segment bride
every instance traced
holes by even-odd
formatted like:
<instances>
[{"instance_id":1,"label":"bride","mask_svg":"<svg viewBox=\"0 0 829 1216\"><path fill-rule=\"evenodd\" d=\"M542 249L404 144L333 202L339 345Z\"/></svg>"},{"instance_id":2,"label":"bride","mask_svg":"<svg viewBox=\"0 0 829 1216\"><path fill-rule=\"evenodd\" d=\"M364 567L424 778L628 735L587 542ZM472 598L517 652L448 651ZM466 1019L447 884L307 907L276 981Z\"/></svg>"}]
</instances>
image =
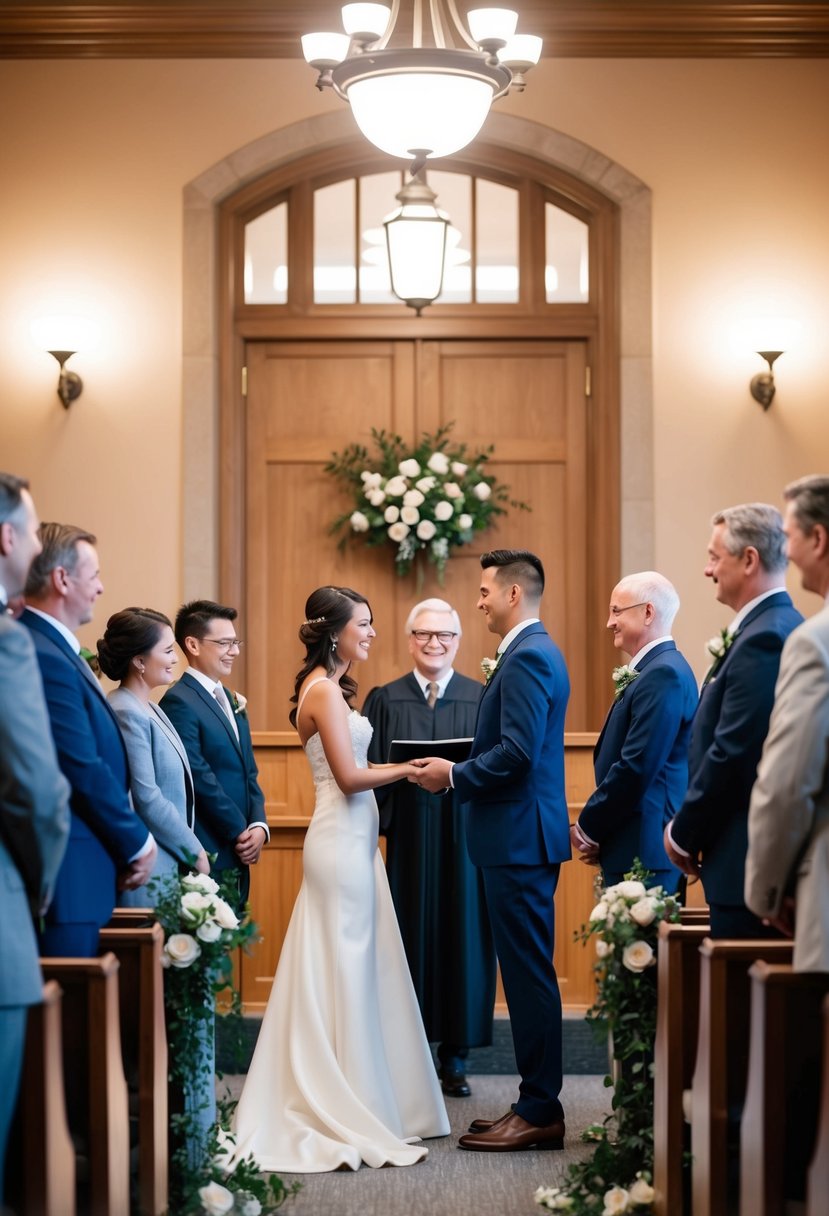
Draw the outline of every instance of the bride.
<instances>
[{"instance_id":1,"label":"bride","mask_svg":"<svg viewBox=\"0 0 829 1216\"><path fill-rule=\"evenodd\" d=\"M357 684L348 673L352 663L366 660L374 634L370 607L363 597L346 588L322 587L309 596L299 636L306 648L306 661L297 676L290 720L298 732L312 770L317 800L303 850L303 881L286 935L270 997L234 1122L236 1160L252 1153L261 1169L279 1172L314 1172L417 1163L428 1154L420 1138L448 1135L449 1124L406 961L378 843L378 814L373 790L417 771L409 764L367 766L367 754L372 725L351 707Z\"/></svg>"}]
</instances>

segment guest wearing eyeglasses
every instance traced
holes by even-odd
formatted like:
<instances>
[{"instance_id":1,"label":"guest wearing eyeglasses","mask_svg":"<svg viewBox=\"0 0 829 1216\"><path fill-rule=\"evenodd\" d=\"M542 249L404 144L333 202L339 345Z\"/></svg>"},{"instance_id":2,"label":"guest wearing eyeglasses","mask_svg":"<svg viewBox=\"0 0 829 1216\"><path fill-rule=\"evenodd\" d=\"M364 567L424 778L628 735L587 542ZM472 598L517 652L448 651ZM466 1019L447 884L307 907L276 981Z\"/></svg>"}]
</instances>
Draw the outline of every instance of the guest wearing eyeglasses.
<instances>
[{"instance_id":1,"label":"guest wearing eyeglasses","mask_svg":"<svg viewBox=\"0 0 829 1216\"><path fill-rule=\"evenodd\" d=\"M188 669L163 697L160 705L175 727L185 747L193 776L196 806L196 832L207 853L217 855L211 869L214 879L224 871L235 871L241 907L249 894L249 866L256 863L269 834L244 699L227 686L242 644L235 631L236 609L206 600L197 600L183 605L175 619L175 639L188 661Z\"/></svg>"},{"instance_id":2,"label":"guest wearing eyeglasses","mask_svg":"<svg viewBox=\"0 0 829 1216\"><path fill-rule=\"evenodd\" d=\"M471 863L466 846L464 815L452 792L441 798L411 783L399 783L376 790L382 829L387 837L387 872L406 953L429 1041L438 1044L439 1073L444 1094L462 1098L470 1095L465 1066L470 1048L492 1044L496 962L480 870ZM404 626L414 671L368 693L363 712L375 727L368 760L385 763L392 739L437 739L473 737L482 684L453 671L462 631L458 613L443 599L429 598L415 605Z\"/></svg>"}]
</instances>

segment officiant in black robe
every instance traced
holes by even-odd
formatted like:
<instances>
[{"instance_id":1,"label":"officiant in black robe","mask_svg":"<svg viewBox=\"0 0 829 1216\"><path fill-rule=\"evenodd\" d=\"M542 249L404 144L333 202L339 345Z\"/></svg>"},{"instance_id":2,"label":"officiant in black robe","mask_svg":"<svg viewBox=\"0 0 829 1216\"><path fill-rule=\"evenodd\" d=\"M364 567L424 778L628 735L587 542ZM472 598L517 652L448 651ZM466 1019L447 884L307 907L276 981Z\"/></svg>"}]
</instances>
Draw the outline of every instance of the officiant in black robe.
<instances>
[{"instance_id":1,"label":"officiant in black robe","mask_svg":"<svg viewBox=\"0 0 829 1216\"><path fill-rule=\"evenodd\" d=\"M464 814L451 791L444 796L432 795L413 784L403 782L376 790L382 830L387 836L387 872L405 949L429 1041L437 1043L442 1087L447 1096L469 1096L465 1062L470 1047L489 1046L492 1040L496 961L480 872L470 861L466 846ZM405 625L415 671L369 693L362 711L375 727L368 760L385 763L392 739L437 739L471 737L474 733L478 702L483 685L453 671L462 628L457 613L444 600L428 599L415 606Z\"/></svg>"}]
</instances>

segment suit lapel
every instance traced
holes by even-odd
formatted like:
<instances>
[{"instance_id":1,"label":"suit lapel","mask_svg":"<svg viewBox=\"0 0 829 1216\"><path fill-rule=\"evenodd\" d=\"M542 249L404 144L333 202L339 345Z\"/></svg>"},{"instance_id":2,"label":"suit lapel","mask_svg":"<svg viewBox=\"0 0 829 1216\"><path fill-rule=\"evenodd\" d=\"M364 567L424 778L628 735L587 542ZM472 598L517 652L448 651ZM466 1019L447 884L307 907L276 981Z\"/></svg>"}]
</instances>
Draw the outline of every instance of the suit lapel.
<instances>
[{"instance_id":1,"label":"suit lapel","mask_svg":"<svg viewBox=\"0 0 829 1216\"><path fill-rule=\"evenodd\" d=\"M221 723L236 750L241 754L241 735L238 739L228 718L219 705L215 697L208 693L201 683L185 672L182 677L182 682L186 680L189 688L193 689L210 711Z\"/></svg>"}]
</instances>

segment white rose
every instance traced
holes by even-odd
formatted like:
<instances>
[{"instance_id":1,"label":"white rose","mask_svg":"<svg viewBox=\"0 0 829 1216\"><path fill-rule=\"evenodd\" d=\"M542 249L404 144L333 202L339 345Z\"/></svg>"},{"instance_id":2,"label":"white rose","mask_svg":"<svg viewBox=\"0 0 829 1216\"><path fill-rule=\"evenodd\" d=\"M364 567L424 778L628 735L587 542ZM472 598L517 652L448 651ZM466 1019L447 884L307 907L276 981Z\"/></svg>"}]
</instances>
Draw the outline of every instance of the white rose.
<instances>
[{"instance_id":1,"label":"white rose","mask_svg":"<svg viewBox=\"0 0 829 1216\"><path fill-rule=\"evenodd\" d=\"M408 525L413 525L417 523L420 518L420 514L416 506L405 506L401 509L400 516L403 522Z\"/></svg>"},{"instance_id":2,"label":"white rose","mask_svg":"<svg viewBox=\"0 0 829 1216\"><path fill-rule=\"evenodd\" d=\"M654 1189L643 1177L637 1177L636 1181L632 1184L629 1190L630 1199L632 1203L643 1206L651 1204L655 1196Z\"/></svg>"},{"instance_id":3,"label":"white rose","mask_svg":"<svg viewBox=\"0 0 829 1216\"><path fill-rule=\"evenodd\" d=\"M222 898L215 898L213 902L212 914L214 918L223 929L232 929L237 927L239 923L238 918L231 907Z\"/></svg>"},{"instance_id":4,"label":"white rose","mask_svg":"<svg viewBox=\"0 0 829 1216\"><path fill-rule=\"evenodd\" d=\"M245 1200L240 1209L241 1216L260 1216L262 1210L260 1202L254 1196L250 1196Z\"/></svg>"},{"instance_id":5,"label":"white rose","mask_svg":"<svg viewBox=\"0 0 829 1216\"><path fill-rule=\"evenodd\" d=\"M220 1184L212 1181L209 1185L199 1188L199 1196L203 1207L208 1216L225 1216L234 1206L234 1196L232 1192Z\"/></svg>"},{"instance_id":6,"label":"white rose","mask_svg":"<svg viewBox=\"0 0 829 1216\"><path fill-rule=\"evenodd\" d=\"M609 902L618 895L618 884L607 887L604 891L602 898Z\"/></svg>"},{"instance_id":7,"label":"white rose","mask_svg":"<svg viewBox=\"0 0 829 1216\"><path fill-rule=\"evenodd\" d=\"M599 959L603 959L611 955L614 949L613 943L609 943L602 938L597 938L595 944L596 954Z\"/></svg>"},{"instance_id":8,"label":"white rose","mask_svg":"<svg viewBox=\"0 0 829 1216\"><path fill-rule=\"evenodd\" d=\"M608 910L607 906L602 899L594 908L591 912L589 918L591 922L596 921L605 920L607 916Z\"/></svg>"},{"instance_id":9,"label":"white rose","mask_svg":"<svg viewBox=\"0 0 829 1216\"><path fill-rule=\"evenodd\" d=\"M180 933L171 935L166 944L164 950L172 966L179 968L185 968L195 961L201 954L201 948L197 941L189 934Z\"/></svg>"},{"instance_id":10,"label":"white rose","mask_svg":"<svg viewBox=\"0 0 829 1216\"><path fill-rule=\"evenodd\" d=\"M209 919L196 929L196 937L206 943L211 943L216 942L220 938L222 931L222 926L213 919Z\"/></svg>"},{"instance_id":11,"label":"white rose","mask_svg":"<svg viewBox=\"0 0 829 1216\"><path fill-rule=\"evenodd\" d=\"M470 530L473 526L473 519L469 514L463 513L458 518L458 525L461 530Z\"/></svg>"},{"instance_id":12,"label":"white rose","mask_svg":"<svg viewBox=\"0 0 829 1216\"><path fill-rule=\"evenodd\" d=\"M400 522L394 522L387 530L387 534L392 541L399 543L405 539L411 529L406 523Z\"/></svg>"},{"instance_id":13,"label":"white rose","mask_svg":"<svg viewBox=\"0 0 829 1216\"><path fill-rule=\"evenodd\" d=\"M435 477L431 476L426 476L419 479L415 484L416 488L424 494L428 493L434 488L437 483Z\"/></svg>"},{"instance_id":14,"label":"white rose","mask_svg":"<svg viewBox=\"0 0 829 1216\"><path fill-rule=\"evenodd\" d=\"M406 492L403 497L403 502L404 506L408 506L419 507L424 501L424 495L419 489L411 489Z\"/></svg>"},{"instance_id":15,"label":"white rose","mask_svg":"<svg viewBox=\"0 0 829 1216\"><path fill-rule=\"evenodd\" d=\"M391 504L385 509L384 516L385 522L390 523L395 523L399 519L400 513L400 509L395 505Z\"/></svg>"},{"instance_id":16,"label":"white rose","mask_svg":"<svg viewBox=\"0 0 829 1216\"><path fill-rule=\"evenodd\" d=\"M218 884L213 878L206 874L192 872L182 877L182 886L185 891L192 891L201 892L205 894L215 894L218 890Z\"/></svg>"},{"instance_id":17,"label":"white rose","mask_svg":"<svg viewBox=\"0 0 829 1216\"><path fill-rule=\"evenodd\" d=\"M655 963L654 949L646 942L638 939L626 947L623 952L622 960L624 967L633 972L642 972Z\"/></svg>"},{"instance_id":18,"label":"white rose","mask_svg":"<svg viewBox=\"0 0 829 1216\"><path fill-rule=\"evenodd\" d=\"M463 497L463 491L455 482L446 482L443 488L444 494L449 498L455 499Z\"/></svg>"},{"instance_id":19,"label":"white rose","mask_svg":"<svg viewBox=\"0 0 829 1216\"><path fill-rule=\"evenodd\" d=\"M361 511L354 511L350 518L350 523L353 531L360 533L368 531L370 526L367 518Z\"/></svg>"},{"instance_id":20,"label":"white rose","mask_svg":"<svg viewBox=\"0 0 829 1216\"><path fill-rule=\"evenodd\" d=\"M416 531L418 538L425 541L431 540L434 536L437 530L435 525L431 520L425 519L419 522Z\"/></svg>"},{"instance_id":21,"label":"white rose","mask_svg":"<svg viewBox=\"0 0 829 1216\"><path fill-rule=\"evenodd\" d=\"M387 497L402 497L408 487L407 481L403 477L397 476L390 479L385 486L385 490Z\"/></svg>"},{"instance_id":22,"label":"white rose","mask_svg":"<svg viewBox=\"0 0 829 1216\"><path fill-rule=\"evenodd\" d=\"M630 909L630 917L636 924L642 927L649 925L654 921L656 914L656 901L647 896L634 903Z\"/></svg>"},{"instance_id":23,"label":"white rose","mask_svg":"<svg viewBox=\"0 0 829 1216\"><path fill-rule=\"evenodd\" d=\"M646 889L643 883L639 881L627 880L616 885L615 894L629 900L637 900L646 894Z\"/></svg>"},{"instance_id":24,"label":"white rose","mask_svg":"<svg viewBox=\"0 0 829 1216\"><path fill-rule=\"evenodd\" d=\"M482 502L490 498L492 491L490 486L486 481L482 481L473 486L473 494Z\"/></svg>"},{"instance_id":25,"label":"white rose","mask_svg":"<svg viewBox=\"0 0 829 1216\"><path fill-rule=\"evenodd\" d=\"M386 496L385 491L379 488L375 488L367 491L366 496L371 505L378 507L385 501Z\"/></svg>"},{"instance_id":26,"label":"white rose","mask_svg":"<svg viewBox=\"0 0 829 1216\"><path fill-rule=\"evenodd\" d=\"M604 1194L604 1208L602 1216L619 1216L629 1210L629 1192L622 1187L614 1186Z\"/></svg>"},{"instance_id":27,"label":"white rose","mask_svg":"<svg viewBox=\"0 0 829 1216\"><path fill-rule=\"evenodd\" d=\"M459 461L453 461L451 464L451 470L454 475L458 477L462 477L467 473L468 465Z\"/></svg>"},{"instance_id":28,"label":"white rose","mask_svg":"<svg viewBox=\"0 0 829 1216\"><path fill-rule=\"evenodd\" d=\"M199 891L189 890L181 897L181 909L183 917L189 922L194 923L201 921L206 913L211 909L212 899L207 895Z\"/></svg>"},{"instance_id":29,"label":"white rose","mask_svg":"<svg viewBox=\"0 0 829 1216\"><path fill-rule=\"evenodd\" d=\"M400 474L404 477L415 478L419 476L421 468L418 462L413 458L409 458L399 463L398 468Z\"/></svg>"},{"instance_id":30,"label":"white rose","mask_svg":"<svg viewBox=\"0 0 829 1216\"><path fill-rule=\"evenodd\" d=\"M435 505L434 512L435 518L439 521L446 521L452 518L454 511L452 504L446 500L441 500Z\"/></svg>"},{"instance_id":31,"label":"white rose","mask_svg":"<svg viewBox=\"0 0 829 1216\"><path fill-rule=\"evenodd\" d=\"M428 462L428 468L433 472L441 476L447 475L449 468L449 461L444 452L437 451L433 453Z\"/></svg>"}]
</instances>

